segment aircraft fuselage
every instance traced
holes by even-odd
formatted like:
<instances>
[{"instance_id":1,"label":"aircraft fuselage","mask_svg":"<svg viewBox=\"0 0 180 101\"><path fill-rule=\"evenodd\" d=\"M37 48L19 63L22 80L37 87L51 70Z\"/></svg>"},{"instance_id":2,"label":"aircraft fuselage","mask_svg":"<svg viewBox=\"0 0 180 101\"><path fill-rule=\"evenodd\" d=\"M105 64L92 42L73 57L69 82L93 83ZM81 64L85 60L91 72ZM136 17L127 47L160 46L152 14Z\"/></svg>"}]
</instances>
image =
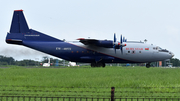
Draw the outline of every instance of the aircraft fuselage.
<instances>
[{"instance_id":1,"label":"aircraft fuselage","mask_svg":"<svg viewBox=\"0 0 180 101\"><path fill-rule=\"evenodd\" d=\"M173 55L173 53L167 50L165 51L160 51L163 49L159 49L160 47L140 42L132 43L134 42L126 42L127 46L123 48L123 53L121 53L121 51L117 49L116 53L115 53L113 48L108 48L93 46L88 46L81 43L77 41L71 42L48 42L28 41L24 41L23 44L28 47L35 49L42 52L47 53L52 55L69 61L80 62L90 63L94 62L98 62L100 61L104 63L140 63L151 62L160 61L171 58Z\"/></svg>"}]
</instances>

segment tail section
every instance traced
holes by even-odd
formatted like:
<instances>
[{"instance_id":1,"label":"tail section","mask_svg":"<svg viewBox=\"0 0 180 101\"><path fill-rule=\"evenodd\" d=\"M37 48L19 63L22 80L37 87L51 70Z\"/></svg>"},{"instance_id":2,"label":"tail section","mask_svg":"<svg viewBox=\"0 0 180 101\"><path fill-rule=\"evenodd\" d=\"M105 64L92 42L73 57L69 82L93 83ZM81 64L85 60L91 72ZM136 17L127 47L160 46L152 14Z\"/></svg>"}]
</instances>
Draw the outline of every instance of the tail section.
<instances>
[{"instance_id":1,"label":"tail section","mask_svg":"<svg viewBox=\"0 0 180 101\"><path fill-rule=\"evenodd\" d=\"M23 45L23 41L46 41L44 42L49 41L62 41L58 39L57 39L42 33L29 28L23 13L23 10L15 10L13 15L10 31L11 32L7 33L6 40L6 42L12 44L16 44Z\"/></svg>"},{"instance_id":2,"label":"tail section","mask_svg":"<svg viewBox=\"0 0 180 101\"><path fill-rule=\"evenodd\" d=\"M29 29L28 25L27 24L26 20L23 13L23 10L15 10L13 16L12 23L11 24L10 33L25 33L30 32Z\"/></svg>"}]
</instances>

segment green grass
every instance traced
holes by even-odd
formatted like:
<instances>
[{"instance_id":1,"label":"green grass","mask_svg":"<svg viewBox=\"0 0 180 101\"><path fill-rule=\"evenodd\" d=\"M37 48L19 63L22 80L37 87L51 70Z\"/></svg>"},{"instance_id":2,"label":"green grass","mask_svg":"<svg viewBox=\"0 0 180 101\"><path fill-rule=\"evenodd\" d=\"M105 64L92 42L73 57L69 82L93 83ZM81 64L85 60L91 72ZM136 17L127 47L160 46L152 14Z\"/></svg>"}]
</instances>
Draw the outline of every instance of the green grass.
<instances>
[{"instance_id":1,"label":"green grass","mask_svg":"<svg viewBox=\"0 0 180 101\"><path fill-rule=\"evenodd\" d=\"M10 68L0 68L0 95L17 94L21 95L23 94L27 95L28 94L42 94L51 95L49 94L60 95L64 94L69 95L76 95L81 94L82 96L87 94L92 95L96 92L107 92L106 94L102 93L96 93L100 95L110 96L110 87L115 86L116 96L173 96L180 96L179 91L180 93L180 82L179 78L180 68L160 68L130 67L116 67L94 68L67 68L32 68L16 67L10 66ZM85 92L81 93L73 92L71 91L96 91L94 92ZM23 91L22 90L29 90L33 90L33 92ZM21 90L21 93L16 91L16 90ZM167 87L177 87L175 88L166 88ZM42 90L37 92L34 90ZM142 92L149 92L147 93L140 93ZM56 92L50 92L55 90ZM171 93L175 91L177 93ZM164 86L165 88L160 88ZM44 92L48 90L49 92ZM134 93L130 93L133 91Z\"/></svg>"},{"instance_id":2,"label":"green grass","mask_svg":"<svg viewBox=\"0 0 180 101\"><path fill-rule=\"evenodd\" d=\"M95 68L30 68L14 67L12 68L1 68L0 71L1 76L0 77L0 85L16 85L37 86L48 86L79 87L113 87L111 86L120 87L180 87L180 81L179 79L180 77L179 72L180 74L180 69L178 68L174 69L168 68L170 69L158 68L150 68L148 69L144 67L117 67Z\"/></svg>"}]
</instances>

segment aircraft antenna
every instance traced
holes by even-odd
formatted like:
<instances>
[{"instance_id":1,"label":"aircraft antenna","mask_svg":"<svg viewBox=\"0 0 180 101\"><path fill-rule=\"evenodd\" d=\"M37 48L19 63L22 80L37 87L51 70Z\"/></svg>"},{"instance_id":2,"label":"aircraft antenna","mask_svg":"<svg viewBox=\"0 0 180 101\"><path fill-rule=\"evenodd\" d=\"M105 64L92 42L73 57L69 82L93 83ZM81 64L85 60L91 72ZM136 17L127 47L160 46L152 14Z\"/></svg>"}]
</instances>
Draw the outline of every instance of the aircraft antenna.
<instances>
[{"instance_id":1,"label":"aircraft antenna","mask_svg":"<svg viewBox=\"0 0 180 101\"><path fill-rule=\"evenodd\" d=\"M145 39L144 42L145 44L147 41L147 39Z\"/></svg>"}]
</instances>

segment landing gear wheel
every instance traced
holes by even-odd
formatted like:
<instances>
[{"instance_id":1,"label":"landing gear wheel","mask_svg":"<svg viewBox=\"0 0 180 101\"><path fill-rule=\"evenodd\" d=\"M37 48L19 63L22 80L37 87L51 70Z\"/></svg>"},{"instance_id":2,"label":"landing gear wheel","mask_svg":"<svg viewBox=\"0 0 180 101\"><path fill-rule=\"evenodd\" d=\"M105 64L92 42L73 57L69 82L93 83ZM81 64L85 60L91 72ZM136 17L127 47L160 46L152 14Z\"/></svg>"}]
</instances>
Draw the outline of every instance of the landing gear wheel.
<instances>
[{"instance_id":1,"label":"landing gear wheel","mask_svg":"<svg viewBox=\"0 0 180 101\"><path fill-rule=\"evenodd\" d=\"M91 67L105 67L105 63L104 63L98 62L100 63L91 63Z\"/></svg>"},{"instance_id":2,"label":"landing gear wheel","mask_svg":"<svg viewBox=\"0 0 180 101\"><path fill-rule=\"evenodd\" d=\"M103 63L102 65L103 69L105 67L105 63Z\"/></svg>"},{"instance_id":3,"label":"landing gear wheel","mask_svg":"<svg viewBox=\"0 0 180 101\"><path fill-rule=\"evenodd\" d=\"M96 67L96 63L91 63L91 67Z\"/></svg>"},{"instance_id":4,"label":"landing gear wheel","mask_svg":"<svg viewBox=\"0 0 180 101\"><path fill-rule=\"evenodd\" d=\"M150 63L147 63L146 66L146 68L150 68Z\"/></svg>"},{"instance_id":5,"label":"landing gear wheel","mask_svg":"<svg viewBox=\"0 0 180 101\"><path fill-rule=\"evenodd\" d=\"M102 63L97 63L97 67L101 67L102 65Z\"/></svg>"}]
</instances>

